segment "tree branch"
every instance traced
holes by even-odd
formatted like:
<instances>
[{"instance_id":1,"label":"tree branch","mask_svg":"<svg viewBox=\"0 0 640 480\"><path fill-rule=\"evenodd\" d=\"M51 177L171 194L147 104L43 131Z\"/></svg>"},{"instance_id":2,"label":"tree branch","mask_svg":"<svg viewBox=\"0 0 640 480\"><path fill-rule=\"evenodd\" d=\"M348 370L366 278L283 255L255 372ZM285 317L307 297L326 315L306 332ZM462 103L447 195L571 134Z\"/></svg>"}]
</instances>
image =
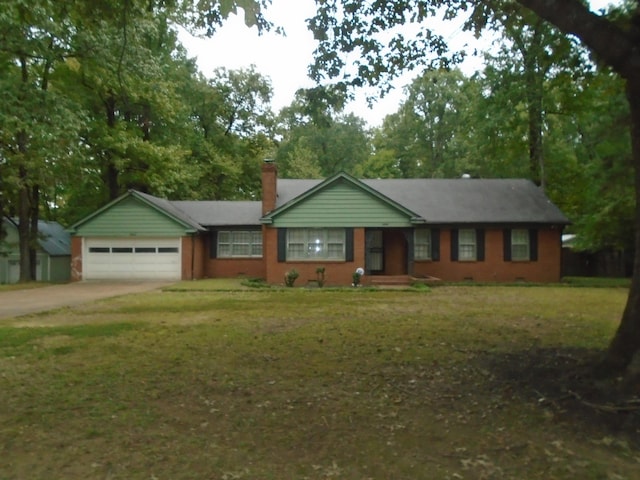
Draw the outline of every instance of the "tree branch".
<instances>
[{"instance_id":1,"label":"tree branch","mask_svg":"<svg viewBox=\"0 0 640 480\"><path fill-rule=\"evenodd\" d=\"M626 32L612 22L592 12L579 0L564 0L559 2L554 0L517 0L520 4L534 12L563 31L576 36L599 57L623 77L629 80L637 76L640 69L640 51L631 33Z\"/></svg>"}]
</instances>

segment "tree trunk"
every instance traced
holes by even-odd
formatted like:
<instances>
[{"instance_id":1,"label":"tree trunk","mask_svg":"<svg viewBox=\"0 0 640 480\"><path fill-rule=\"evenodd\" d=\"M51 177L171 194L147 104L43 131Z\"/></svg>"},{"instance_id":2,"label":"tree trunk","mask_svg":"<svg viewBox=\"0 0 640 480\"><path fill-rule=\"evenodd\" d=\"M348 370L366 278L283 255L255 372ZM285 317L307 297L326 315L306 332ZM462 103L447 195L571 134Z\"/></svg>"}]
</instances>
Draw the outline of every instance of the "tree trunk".
<instances>
[{"instance_id":1,"label":"tree trunk","mask_svg":"<svg viewBox=\"0 0 640 480\"><path fill-rule=\"evenodd\" d=\"M640 9L637 2L627 29L623 30L618 23L591 12L582 0L565 0L561 2L549 0L518 0L519 3L528 8L566 33L575 35L598 56L600 60L625 79L631 116L632 162L634 166L636 209L634 222L635 232L635 251L633 278L626 306L619 326L608 348L603 367L605 371L610 373L626 369L636 353L640 351L640 48Z\"/></svg>"},{"instance_id":2,"label":"tree trunk","mask_svg":"<svg viewBox=\"0 0 640 480\"><path fill-rule=\"evenodd\" d=\"M39 206L40 196L39 187L36 185L31 188L30 205L30 214L29 223L30 227L29 236L30 276L32 281L37 281L37 260L38 238L39 233L38 229L39 213Z\"/></svg>"},{"instance_id":3,"label":"tree trunk","mask_svg":"<svg viewBox=\"0 0 640 480\"><path fill-rule=\"evenodd\" d=\"M20 269L19 282L28 282L34 280L31 276L31 257L29 253L30 243L30 226L29 219L30 215L29 188L27 184L27 174L24 166L20 166L20 184L18 203L18 229L20 261Z\"/></svg>"},{"instance_id":4,"label":"tree trunk","mask_svg":"<svg viewBox=\"0 0 640 480\"><path fill-rule=\"evenodd\" d=\"M640 350L640 74L637 82L627 80L627 92L632 120L631 133L632 151L634 170L636 204L635 215L635 252L632 281L625 309L619 326L609 346L604 364L605 372L615 372L624 370L632 360L634 355Z\"/></svg>"},{"instance_id":5,"label":"tree trunk","mask_svg":"<svg viewBox=\"0 0 640 480\"><path fill-rule=\"evenodd\" d=\"M107 186L109 196L109 200L114 200L120 195L119 176L119 171L115 163L113 152L108 149L105 153L106 160L103 168L103 179ZM116 127L116 101L114 96L109 96L104 102L107 124L108 127L112 129Z\"/></svg>"}]
</instances>

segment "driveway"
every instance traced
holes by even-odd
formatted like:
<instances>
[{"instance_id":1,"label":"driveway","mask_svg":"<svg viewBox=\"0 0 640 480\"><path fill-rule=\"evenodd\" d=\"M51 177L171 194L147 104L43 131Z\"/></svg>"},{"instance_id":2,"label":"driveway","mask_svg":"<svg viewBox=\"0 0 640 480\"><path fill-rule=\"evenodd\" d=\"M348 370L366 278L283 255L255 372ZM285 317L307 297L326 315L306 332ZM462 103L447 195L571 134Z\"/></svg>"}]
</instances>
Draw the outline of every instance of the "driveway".
<instances>
[{"instance_id":1,"label":"driveway","mask_svg":"<svg viewBox=\"0 0 640 480\"><path fill-rule=\"evenodd\" d=\"M78 305L105 298L154 290L171 284L174 282L145 281L117 282L93 282L87 281L36 288L0 292L0 319L5 319L54 309Z\"/></svg>"}]
</instances>

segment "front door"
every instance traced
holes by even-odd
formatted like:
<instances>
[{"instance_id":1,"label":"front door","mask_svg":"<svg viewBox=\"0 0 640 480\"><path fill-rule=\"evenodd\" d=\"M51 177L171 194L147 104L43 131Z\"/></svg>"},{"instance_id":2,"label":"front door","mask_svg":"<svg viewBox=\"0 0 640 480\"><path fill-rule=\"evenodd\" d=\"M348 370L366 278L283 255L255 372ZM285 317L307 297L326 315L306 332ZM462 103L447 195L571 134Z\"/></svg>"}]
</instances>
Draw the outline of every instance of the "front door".
<instances>
[{"instance_id":1,"label":"front door","mask_svg":"<svg viewBox=\"0 0 640 480\"><path fill-rule=\"evenodd\" d=\"M384 270L384 253L383 230L367 230L365 236L365 268L367 274L381 274Z\"/></svg>"}]
</instances>

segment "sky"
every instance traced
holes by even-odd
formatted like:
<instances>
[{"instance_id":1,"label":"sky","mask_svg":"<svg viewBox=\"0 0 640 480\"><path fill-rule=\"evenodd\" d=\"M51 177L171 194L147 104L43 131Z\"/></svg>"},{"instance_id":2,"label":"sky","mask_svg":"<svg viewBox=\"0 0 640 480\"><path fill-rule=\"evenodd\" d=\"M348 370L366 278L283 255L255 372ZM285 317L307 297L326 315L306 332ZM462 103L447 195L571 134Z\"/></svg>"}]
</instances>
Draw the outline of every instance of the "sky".
<instances>
[{"instance_id":1,"label":"sky","mask_svg":"<svg viewBox=\"0 0 640 480\"><path fill-rule=\"evenodd\" d=\"M189 56L197 58L197 64L203 75L209 78L216 67L223 67L234 70L248 68L252 65L263 75L270 78L273 90L272 107L275 112L291 104L298 89L314 87L307 75L307 69L312 60L315 42L311 33L306 27L306 19L312 17L315 12L315 0L274 0L266 13L268 19L284 28L286 37L271 32L259 36L255 27L247 27L242 16L231 15L211 38L195 38L184 31L180 32L180 40L187 50ZM407 72L395 82L392 92L376 102L370 109L365 97L374 91L361 91L356 95L356 99L347 106L346 111L365 119L370 126L379 126L386 115L396 112L403 97L403 87L409 84L419 72ZM450 44L452 49L466 49L469 53L478 42L470 32L463 32L459 22L443 25L441 33ZM469 56L461 68L467 74L482 68L481 58ZM608 0L591 0L593 10L603 8L612 2Z\"/></svg>"}]
</instances>

